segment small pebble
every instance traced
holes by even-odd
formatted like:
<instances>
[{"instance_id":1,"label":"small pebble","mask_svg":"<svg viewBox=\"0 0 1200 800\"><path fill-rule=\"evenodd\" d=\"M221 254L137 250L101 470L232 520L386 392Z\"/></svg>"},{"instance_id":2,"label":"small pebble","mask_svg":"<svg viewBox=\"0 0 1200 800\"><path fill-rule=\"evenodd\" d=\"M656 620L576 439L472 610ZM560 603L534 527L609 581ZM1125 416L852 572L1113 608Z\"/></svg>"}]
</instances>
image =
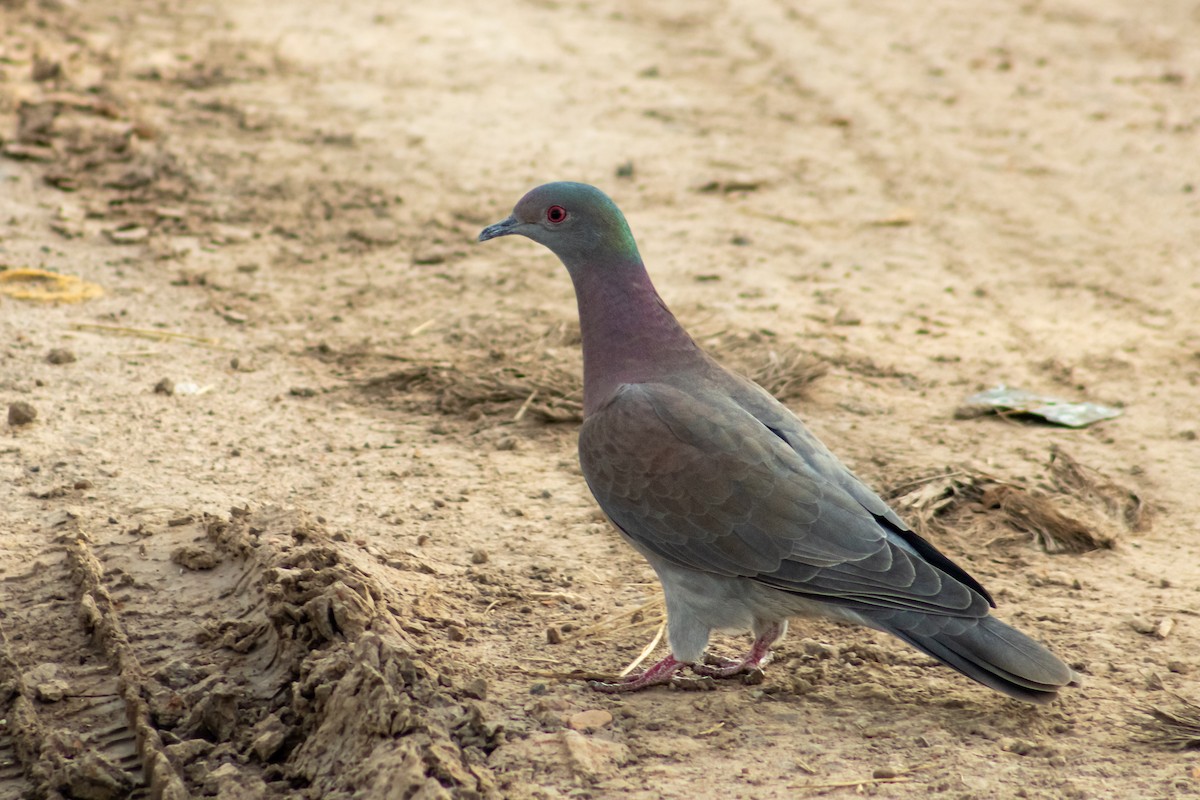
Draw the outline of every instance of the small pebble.
<instances>
[{"instance_id":1,"label":"small pebble","mask_svg":"<svg viewBox=\"0 0 1200 800\"><path fill-rule=\"evenodd\" d=\"M1178 674L1186 674L1190 671L1190 667L1184 662L1177 660L1171 660L1167 662L1167 668L1170 672Z\"/></svg>"},{"instance_id":2,"label":"small pebble","mask_svg":"<svg viewBox=\"0 0 1200 800\"><path fill-rule=\"evenodd\" d=\"M461 642L466 640L466 633L463 628L456 626L450 626L448 629L448 638L452 641Z\"/></svg>"},{"instance_id":3,"label":"small pebble","mask_svg":"<svg viewBox=\"0 0 1200 800\"><path fill-rule=\"evenodd\" d=\"M38 683L34 688L34 693L38 700L44 703L57 703L65 698L69 690L69 686L66 681L57 678Z\"/></svg>"},{"instance_id":4,"label":"small pebble","mask_svg":"<svg viewBox=\"0 0 1200 800\"><path fill-rule=\"evenodd\" d=\"M881 767L874 770L871 778L883 780L893 779L897 777L897 772L893 769L885 767Z\"/></svg>"},{"instance_id":5,"label":"small pebble","mask_svg":"<svg viewBox=\"0 0 1200 800\"><path fill-rule=\"evenodd\" d=\"M65 348L56 348L49 351L46 359L48 363L58 365L76 362L77 358L73 351Z\"/></svg>"},{"instance_id":6,"label":"small pebble","mask_svg":"<svg viewBox=\"0 0 1200 800\"><path fill-rule=\"evenodd\" d=\"M588 731L597 730L610 724L613 720L612 713L602 709L591 709L576 713L570 716L567 724L571 729L579 731Z\"/></svg>"},{"instance_id":7,"label":"small pebble","mask_svg":"<svg viewBox=\"0 0 1200 800\"><path fill-rule=\"evenodd\" d=\"M487 698L488 686L487 681L481 677L477 677L468 681L463 688L464 693L468 696L479 700L483 700Z\"/></svg>"},{"instance_id":8,"label":"small pebble","mask_svg":"<svg viewBox=\"0 0 1200 800\"><path fill-rule=\"evenodd\" d=\"M1037 749L1037 745L1032 741L1011 737L1006 737L1000 740L1001 750L1024 756L1029 755Z\"/></svg>"},{"instance_id":9,"label":"small pebble","mask_svg":"<svg viewBox=\"0 0 1200 800\"><path fill-rule=\"evenodd\" d=\"M37 418L38 412L30 403L23 401L16 401L9 404L7 418L8 424L15 427L30 424Z\"/></svg>"},{"instance_id":10,"label":"small pebble","mask_svg":"<svg viewBox=\"0 0 1200 800\"><path fill-rule=\"evenodd\" d=\"M482 548L477 548L472 551L470 558L471 563L479 565L480 564L484 564L488 562L489 558L487 551Z\"/></svg>"},{"instance_id":11,"label":"small pebble","mask_svg":"<svg viewBox=\"0 0 1200 800\"><path fill-rule=\"evenodd\" d=\"M837 654L835 648L821 642L807 638L800 641L802 650L807 655L822 659L830 658Z\"/></svg>"},{"instance_id":12,"label":"small pebble","mask_svg":"<svg viewBox=\"0 0 1200 800\"><path fill-rule=\"evenodd\" d=\"M563 640L560 630L556 627L551 626L546 630L546 638L548 643L553 645L560 644Z\"/></svg>"},{"instance_id":13,"label":"small pebble","mask_svg":"<svg viewBox=\"0 0 1200 800\"><path fill-rule=\"evenodd\" d=\"M93 488L93 483L89 480L84 479L74 482L73 487L76 490L85 490Z\"/></svg>"},{"instance_id":14,"label":"small pebble","mask_svg":"<svg viewBox=\"0 0 1200 800\"><path fill-rule=\"evenodd\" d=\"M175 382L168 378L164 378L154 385L154 392L158 394L168 395L173 395L175 391Z\"/></svg>"}]
</instances>

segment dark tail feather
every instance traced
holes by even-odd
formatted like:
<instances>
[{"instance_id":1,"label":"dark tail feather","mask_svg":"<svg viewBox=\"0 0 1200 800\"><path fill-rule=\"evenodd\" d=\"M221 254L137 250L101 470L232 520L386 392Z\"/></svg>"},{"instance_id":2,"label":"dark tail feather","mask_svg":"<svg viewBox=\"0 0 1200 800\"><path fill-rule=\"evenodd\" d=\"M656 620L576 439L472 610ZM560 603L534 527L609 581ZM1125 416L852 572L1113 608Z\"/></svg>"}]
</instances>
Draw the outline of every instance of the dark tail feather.
<instances>
[{"instance_id":1,"label":"dark tail feather","mask_svg":"<svg viewBox=\"0 0 1200 800\"><path fill-rule=\"evenodd\" d=\"M887 627L889 632L981 684L1021 701L1038 704L1050 703L1055 698L1059 689L1076 681L1078 675L1045 647L1014 628L989 616L966 622L966 629L956 633L946 632L929 635Z\"/></svg>"}]
</instances>

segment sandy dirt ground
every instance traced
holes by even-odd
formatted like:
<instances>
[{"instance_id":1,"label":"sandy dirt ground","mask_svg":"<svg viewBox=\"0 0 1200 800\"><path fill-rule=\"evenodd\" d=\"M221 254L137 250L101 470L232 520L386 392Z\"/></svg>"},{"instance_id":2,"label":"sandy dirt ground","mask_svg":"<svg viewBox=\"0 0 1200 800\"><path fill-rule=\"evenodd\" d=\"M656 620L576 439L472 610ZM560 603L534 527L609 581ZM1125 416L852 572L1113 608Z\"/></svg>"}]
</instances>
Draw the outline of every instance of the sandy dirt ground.
<instances>
[{"instance_id":1,"label":"sandy dirt ground","mask_svg":"<svg viewBox=\"0 0 1200 800\"><path fill-rule=\"evenodd\" d=\"M0 287L32 268L79 277L105 293L73 304L0 297L0 411L15 404L0 443L0 798L44 798L705 798L730 797L1167 798L1200 795L1200 755L1200 718L1171 729L1144 713L1200 701L1200 72L1200 9L1194 1L1044 0L1022 3L640 0L395 3L7 0L0 16ZM651 570L608 529L588 495L575 459L580 377L575 299L552 255L527 241L473 242L531 186L562 178L603 186L626 211L661 294L708 348L781 393L824 440L997 596L999 615L1052 645L1086 680L1049 707L1027 708L981 688L885 636L817 621L797 622L761 682L610 698L589 691L580 676L617 673L650 645L663 618ZM1124 408L1124 416L1080 431L956 411L969 394L999 384ZM724 636L714 650L733 655L748 641Z\"/></svg>"}]
</instances>

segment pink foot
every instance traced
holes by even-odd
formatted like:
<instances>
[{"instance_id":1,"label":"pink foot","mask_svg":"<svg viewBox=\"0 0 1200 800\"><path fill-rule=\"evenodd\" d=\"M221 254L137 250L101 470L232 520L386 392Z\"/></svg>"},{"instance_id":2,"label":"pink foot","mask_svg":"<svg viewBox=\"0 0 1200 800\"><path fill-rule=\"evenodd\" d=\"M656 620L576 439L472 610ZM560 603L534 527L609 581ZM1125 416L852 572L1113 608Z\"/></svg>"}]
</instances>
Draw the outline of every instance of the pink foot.
<instances>
[{"instance_id":1,"label":"pink foot","mask_svg":"<svg viewBox=\"0 0 1200 800\"><path fill-rule=\"evenodd\" d=\"M782 624L772 624L757 637L746 657L740 661L707 656L704 664L692 665L692 671L701 676L712 678L727 678L743 675L762 674L762 669L771 659L771 647L780 637L784 630Z\"/></svg>"},{"instance_id":2,"label":"pink foot","mask_svg":"<svg viewBox=\"0 0 1200 800\"><path fill-rule=\"evenodd\" d=\"M659 685L671 684L680 680L677 676L678 671L687 665L670 655L638 674L626 677L619 682L607 683L596 681L588 682L594 690L605 693L624 693L637 691Z\"/></svg>"}]
</instances>

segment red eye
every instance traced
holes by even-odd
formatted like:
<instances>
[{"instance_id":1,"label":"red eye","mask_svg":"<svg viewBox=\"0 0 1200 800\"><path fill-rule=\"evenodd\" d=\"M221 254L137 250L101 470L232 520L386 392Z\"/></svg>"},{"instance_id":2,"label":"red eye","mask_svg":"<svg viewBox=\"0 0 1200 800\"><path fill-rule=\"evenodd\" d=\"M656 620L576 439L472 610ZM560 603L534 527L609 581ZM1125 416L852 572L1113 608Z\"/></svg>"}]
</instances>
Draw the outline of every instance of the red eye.
<instances>
[{"instance_id":1,"label":"red eye","mask_svg":"<svg viewBox=\"0 0 1200 800\"><path fill-rule=\"evenodd\" d=\"M546 217L548 221L555 224L560 223L566 219L568 215L566 210L562 206L555 205L547 209L546 213Z\"/></svg>"}]
</instances>

